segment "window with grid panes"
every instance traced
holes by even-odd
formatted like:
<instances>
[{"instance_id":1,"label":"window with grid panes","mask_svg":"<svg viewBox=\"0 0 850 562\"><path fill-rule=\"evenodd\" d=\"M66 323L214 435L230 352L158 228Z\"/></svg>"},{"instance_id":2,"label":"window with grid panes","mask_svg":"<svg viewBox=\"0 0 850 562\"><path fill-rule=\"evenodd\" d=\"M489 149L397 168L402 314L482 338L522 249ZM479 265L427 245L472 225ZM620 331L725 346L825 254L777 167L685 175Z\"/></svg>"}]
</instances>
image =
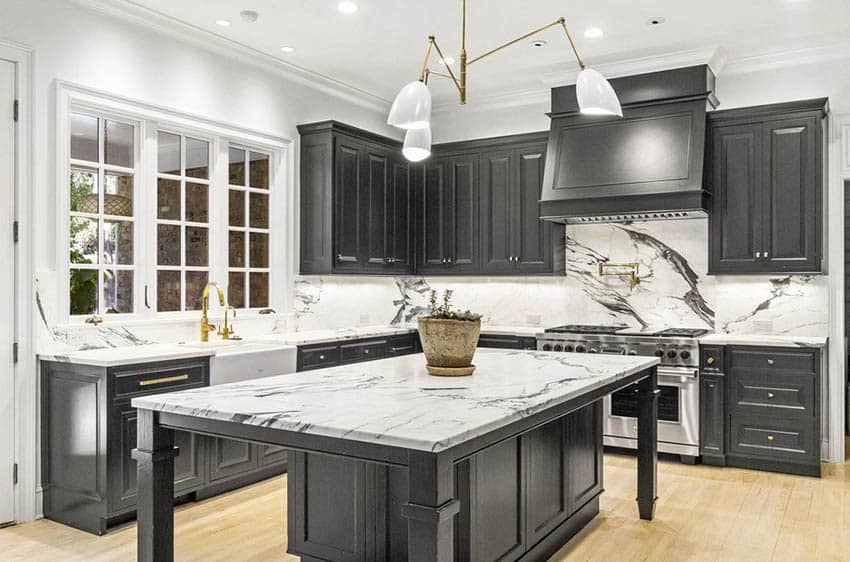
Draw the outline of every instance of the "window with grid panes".
<instances>
[{"instance_id":1,"label":"window with grid panes","mask_svg":"<svg viewBox=\"0 0 850 562\"><path fill-rule=\"evenodd\" d=\"M77 112L70 114L69 241L69 315L96 315L135 312L134 295L136 268L135 238L136 234L135 194L137 129L134 124Z\"/></svg>"},{"instance_id":2,"label":"window with grid panes","mask_svg":"<svg viewBox=\"0 0 850 562\"><path fill-rule=\"evenodd\" d=\"M228 149L228 249L228 303L237 308L261 308L269 306L270 259L269 197L270 175L270 154L232 145Z\"/></svg>"},{"instance_id":3,"label":"window with grid panes","mask_svg":"<svg viewBox=\"0 0 850 562\"><path fill-rule=\"evenodd\" d=\"M159 129L157 138L156 294L157 312L200 310L202 290L209 280L210 260L210 228L209 219L210 197L210 143L205 140Z\"/></svg>"}]
</instances>

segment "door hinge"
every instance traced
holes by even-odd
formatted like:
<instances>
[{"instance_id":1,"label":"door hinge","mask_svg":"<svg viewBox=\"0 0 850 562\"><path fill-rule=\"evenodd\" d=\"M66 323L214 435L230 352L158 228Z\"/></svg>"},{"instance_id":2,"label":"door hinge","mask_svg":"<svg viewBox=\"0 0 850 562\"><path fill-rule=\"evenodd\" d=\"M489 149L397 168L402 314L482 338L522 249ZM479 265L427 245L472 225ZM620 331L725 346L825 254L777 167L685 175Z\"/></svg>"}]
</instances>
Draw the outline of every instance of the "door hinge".
<instances>
[{"instance_id":1,"label":"door hinge","mask_svg":"<svg viewBox=\"0 0 850 562\"><path fill-rule=\"evenodd\" d=\"M13 363L16 364L18 363L18 342L14 342L12 347L12 355Z\"/></svg>"},{"instance_id":2,"label":"door hinge","mask_svg":"<svg viewBox=\"0 0 850 562\"><path fill-rule=\"evenodd\" d=\"M13 466L13 485L17 485L18 483L18 465L16 462Z\"/></svg>"},{"instance_id":3,"label":"door hinge","mask_svg":"<svg viewBox=\"0 0 850 562\"><path fill-rule=\"evenodd\" d=\"M19 120L19 100L15 99L13 103L13 119L16 124Z\"/></svg>"},{"instance_id":4,"label":"door hinge","mask_svg":"<svg viewBox=\"0 0 850 562\"><path fill-rule=\"evenodd\" d=\"M13 242L18 244L19 240L19 220L18 222L17 220L13 222Z\"/></svg>"}]
</instances>

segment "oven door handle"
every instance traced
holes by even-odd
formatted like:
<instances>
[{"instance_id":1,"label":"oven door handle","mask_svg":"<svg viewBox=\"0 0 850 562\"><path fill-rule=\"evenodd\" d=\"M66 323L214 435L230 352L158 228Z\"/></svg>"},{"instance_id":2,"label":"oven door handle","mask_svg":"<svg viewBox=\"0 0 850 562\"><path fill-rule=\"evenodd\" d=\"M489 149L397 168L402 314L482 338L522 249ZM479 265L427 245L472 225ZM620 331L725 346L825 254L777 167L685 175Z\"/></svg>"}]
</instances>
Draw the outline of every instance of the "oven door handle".
<instances>
[{"instance_id":1,"label":"oven door handle","mask_svg":"<svg viewBox=\"0 0 850 562\"><path fill-rule=\"evenodd\" d=\"M698 378L698 369L687 367L659 367L656 373L660 376L668 376L689 377Z\"/></svg>"}]
</instances>

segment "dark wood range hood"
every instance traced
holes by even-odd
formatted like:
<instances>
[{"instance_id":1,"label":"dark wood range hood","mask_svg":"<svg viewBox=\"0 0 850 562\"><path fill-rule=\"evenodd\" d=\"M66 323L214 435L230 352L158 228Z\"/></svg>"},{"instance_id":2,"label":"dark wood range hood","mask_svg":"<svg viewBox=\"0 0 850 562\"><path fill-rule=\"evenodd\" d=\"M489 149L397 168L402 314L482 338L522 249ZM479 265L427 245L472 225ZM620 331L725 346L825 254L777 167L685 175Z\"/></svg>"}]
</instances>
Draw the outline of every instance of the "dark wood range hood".
<instances>
[{"instance_id":1,"label":"dark wood range hood","mask_svg":"<svg viewBox=\"0 0 850 562\"><path fill-rule=\"evenodd\" d=\"M709 194L703 189L703 171L707 107L718 106L714 94L715 76L707 64L610 80L620 99L624 118L580 114L576 100L575 86L552 88L551 115L552 119L540 207L540 218L557 222L578 224L707 216Z\"/></svg>"}]
</instances>

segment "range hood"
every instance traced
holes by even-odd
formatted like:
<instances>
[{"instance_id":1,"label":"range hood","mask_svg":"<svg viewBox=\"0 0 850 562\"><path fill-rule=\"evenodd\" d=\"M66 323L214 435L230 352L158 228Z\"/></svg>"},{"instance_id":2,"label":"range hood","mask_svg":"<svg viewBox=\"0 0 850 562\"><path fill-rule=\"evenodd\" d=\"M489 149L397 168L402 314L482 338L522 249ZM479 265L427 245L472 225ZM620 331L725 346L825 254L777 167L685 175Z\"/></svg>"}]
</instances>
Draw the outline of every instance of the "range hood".
<instances>
[{"instance_id":1,"label":"range hood","mask_svg":"<svg viewBox=\"0 0 850 562\"><path fill-rule=\"evenodd\" d=\"M611 82L620 99L624 112L623 118L580 114L576 101L575 86L552 88L551 115L552 120L540 206L540 218L547 220L571 224L702 217L707 215L709 194L703 189L703 171L707 106L716 107L717 101L713 94L715 78L708 65L690 67L615 79Z\"/></svg>"}]
</instances>

